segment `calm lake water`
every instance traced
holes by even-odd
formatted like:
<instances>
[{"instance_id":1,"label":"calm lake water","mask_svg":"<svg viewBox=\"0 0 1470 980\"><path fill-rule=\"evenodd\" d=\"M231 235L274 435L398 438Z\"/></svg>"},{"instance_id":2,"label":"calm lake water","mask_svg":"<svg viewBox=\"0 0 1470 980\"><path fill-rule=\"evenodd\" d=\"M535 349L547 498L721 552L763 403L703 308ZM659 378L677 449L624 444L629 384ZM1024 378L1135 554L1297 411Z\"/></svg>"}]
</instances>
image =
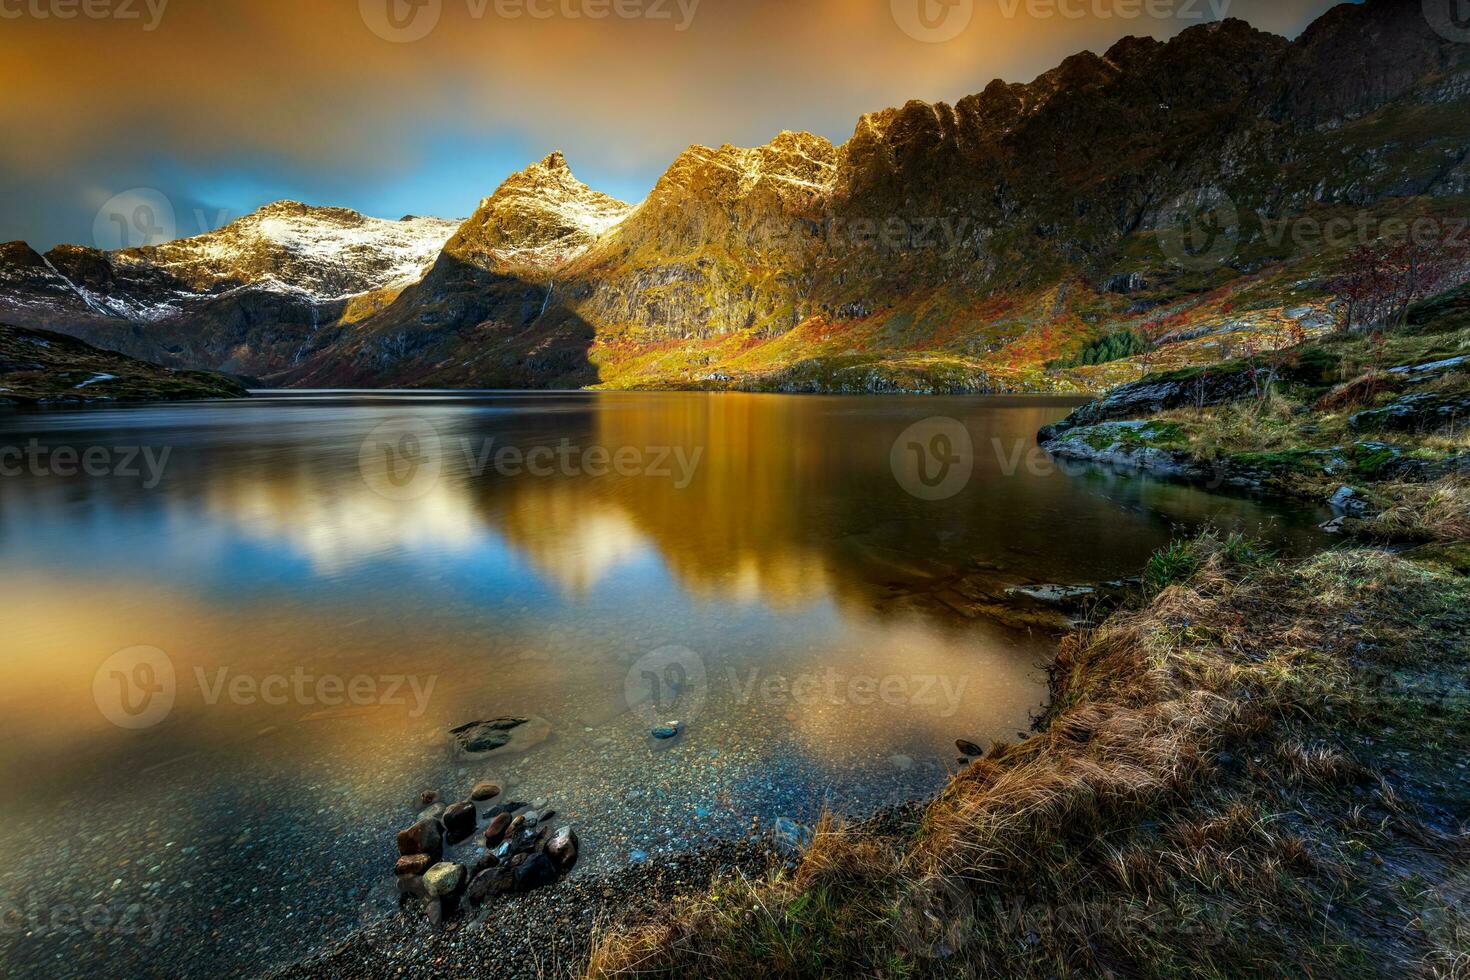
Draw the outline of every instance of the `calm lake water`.
<instances>
[{"instance_id":1,"label":"calm lake water","mask_svg":"<svg viewBox=\"0 0 1470 980\"><path fill-rule=\"evenodd\" d=\"M479 778L499 779L514 800L544 799L579 829L582 875L828 806L856 814L934 791L955 767L954 738L1014 738L1041 708L1053 635L1004 626L984 610L1009 584L1096 581L1136 574L1151 550L1207 524L1261 533L1289 549L1308 541L1320 516L1097 469L1055 470L1034 454L1034 431L1068 411L1068 402L1015 399L642 394L292 393L239 402L0 414L0 849L0 951L9 972L46 976L248 974L299 956L389 908L394 831L412 822L421 789L460 799ZM545 718L550 737L514 757L467 764L449 751L448 728L502 714ZM650 739L650 725L678 718L686 730L670 743Z\"/></svg>"}]
</instances>

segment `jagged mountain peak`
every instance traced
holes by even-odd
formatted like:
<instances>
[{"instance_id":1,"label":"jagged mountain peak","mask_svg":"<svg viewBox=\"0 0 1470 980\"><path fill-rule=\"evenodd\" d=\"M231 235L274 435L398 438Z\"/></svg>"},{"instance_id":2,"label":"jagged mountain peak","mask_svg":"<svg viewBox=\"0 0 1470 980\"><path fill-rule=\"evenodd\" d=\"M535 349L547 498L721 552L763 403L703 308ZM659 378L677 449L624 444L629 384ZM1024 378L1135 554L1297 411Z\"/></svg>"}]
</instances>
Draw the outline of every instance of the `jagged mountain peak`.
<instances>
[{"instance_id":1,"label":"jagged mountain peak","mask_svg":"<svg viewBox=\"0 0 1470 980\"><path fill-rule=\"evenodd\" d=\"M801 131L782 131L767 144L748 148L725 144L717 149L695 144L681 153L659 179L650 197L650 205L659 206L687 199L737 201L768 192L784 203L808 203L813 196L825 194L829 190L836 171L836 148L824 137Z\"/></svg>"},{"instance_id":2,"label":"jagged mountain peak","mask_svg":"<svg viewBox=\"0 0 1470 980\"><path fill-rule=\"evenodd\" d=\"M487 270L509 265L542 268L558 265L584 252L603 234L627 216L633 206L589 187L574 176L562 151L554 151L543 159L509 176L458 229L445 247L446 256Z\"/></svg>"}]
</instances>

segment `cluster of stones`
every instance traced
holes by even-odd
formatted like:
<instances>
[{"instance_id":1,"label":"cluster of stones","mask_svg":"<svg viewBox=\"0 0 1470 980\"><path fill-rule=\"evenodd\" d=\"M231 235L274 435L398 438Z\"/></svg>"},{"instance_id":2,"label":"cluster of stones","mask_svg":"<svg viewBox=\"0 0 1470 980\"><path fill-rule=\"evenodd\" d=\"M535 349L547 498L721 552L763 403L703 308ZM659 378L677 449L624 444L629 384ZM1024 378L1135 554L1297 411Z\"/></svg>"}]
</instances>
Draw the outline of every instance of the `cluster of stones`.
<instances>
[{"instance_id":1,"label":"cluster of stones","mask_svg":"<svg viewBox=\"0 0 1470 980\"><path fill-rule=\"evenodd\" d=\"M542 803L493 803L502 790L495 782L479 782L465 801L445 806L434 791L421 794L423 809L415 823L397 834L398 859L394 869L402 902L421 901L428 920L436 925L453 917L467 905L476 909L502 894L529 891L552 883L571 870L577 860L579 841L571 826L552 828L557 813ZM467 841L479 832L483 842L465 862L446 860L444 848Z\"/></svg>"}]
</instances>

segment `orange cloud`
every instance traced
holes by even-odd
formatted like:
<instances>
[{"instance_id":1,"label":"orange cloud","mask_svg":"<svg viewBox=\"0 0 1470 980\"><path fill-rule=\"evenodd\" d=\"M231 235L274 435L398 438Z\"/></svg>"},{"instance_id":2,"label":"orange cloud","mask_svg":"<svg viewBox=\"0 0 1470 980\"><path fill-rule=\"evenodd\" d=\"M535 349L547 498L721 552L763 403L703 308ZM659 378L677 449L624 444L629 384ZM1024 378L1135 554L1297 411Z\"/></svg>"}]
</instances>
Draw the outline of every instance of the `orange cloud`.
<instances>
[{"instance_id":1,"label":"orange cloud","mask_svg":"<svg viewBox=\"0 0 1470 980\"><path fill-rule=\"evenodd\" d=\"M64 170L68 160L120 148L172 158L208 161L245 153L281 155L306 164L390 172L418 153L413 140L426 128L516 132L614 167L657 168L690 142L760 142L783 128L808 128L843 139L860 113L918 98L951 100L980 89L993 77L1025 81L1080 48L1104 49L1125 33L1168 36L1221 8L1275 31L1293 32L1328 5L1320 0L1176 0L1192 18L1122 17L1150 0L487 0L249 0L164 0L156 29L148 30L145 0L0 0L0 128L0 168L23 174ZM929 21L968 13L962 31L942 42L906 34L904 5L925 5ZM438 9L431 28L420 40L399 44L373 33L380 12L395 11L400 26ZM144 14L139 19L35 17L60 5L108 11L123 4Z\"/></svg>"}]
</instances>

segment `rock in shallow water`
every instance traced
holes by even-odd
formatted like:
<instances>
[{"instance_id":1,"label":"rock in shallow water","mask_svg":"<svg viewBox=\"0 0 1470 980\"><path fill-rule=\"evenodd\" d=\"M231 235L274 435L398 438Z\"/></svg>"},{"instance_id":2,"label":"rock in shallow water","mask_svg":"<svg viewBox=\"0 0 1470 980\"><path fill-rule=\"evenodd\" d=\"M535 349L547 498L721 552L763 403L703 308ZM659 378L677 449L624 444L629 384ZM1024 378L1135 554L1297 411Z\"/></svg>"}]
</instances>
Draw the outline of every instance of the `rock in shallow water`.
<instances>
[{"instance_id":1,"label":"rock in shallow water","mask_svg":"<svg viewBox=\"0 0 1470 980\"><path fill-rule=\"evenodd\" d=\"M523 717L506 717L468 723L450 730L451 741L460 757L466 759L482 759L492 754L509 755L527 751L544 741L551 734L551 726L545 719L535 716Z\"/></svg>"},{"instance_id":2,"label":"rock in shallow water","mask_svg":"<svg viewBox=\"0 0 1470 980\"><path fill-rule=\"evenodd\" d=\"M498 796L502 792L499 784L489 781L480 781L471 789L470 800L476 802L482 802L490 800Z\"/></svg>"},{"instance_id":3,"label":"rock in shallow water","mask_svg":"<svg viewBox=\"0 0 1470 980\"><path fill-rule=\"evenodd\" d=\"M468 837L474 832L476 824L476 811L472 803L455 803L446 809L442 816L443 823L447 837L450 843L456 843Z\"/></svg>"},{"instance_id":4,"label":"rock in shallow water","mask_svg":"<svg viewBox=\"0 0 1470 980\"><path fill-rule=\"evenodd\" d=\"M971 757L980 757L984 755L984 749L977 744L964 738L956 739L955 744L960 753L964 756Z\"/></svg>"},{"instance_id":5,"label":"rock in shallow water","mask_svg":"<svg viewBox=\"0 0 1470 980\"><path fill-rule=\"evenodd\" d=\"M484 835L487 846L492 846L500 842L510 825L513 817L508 813L502 812L493 817L486 828Z\"/></svg>"},{"instance_id":6,"label":"rock in shallow water","mask_svg":"<svg viewBox=\"0 0 1470 980\"><path fill-rule=\"evenodd\" d=\"M442 852L443 842L438 821L431 819L421 819L412 826L398 833L397 838L397 845L400 855L426 854L437 857Z\"/></svg>"}]
</instances>

